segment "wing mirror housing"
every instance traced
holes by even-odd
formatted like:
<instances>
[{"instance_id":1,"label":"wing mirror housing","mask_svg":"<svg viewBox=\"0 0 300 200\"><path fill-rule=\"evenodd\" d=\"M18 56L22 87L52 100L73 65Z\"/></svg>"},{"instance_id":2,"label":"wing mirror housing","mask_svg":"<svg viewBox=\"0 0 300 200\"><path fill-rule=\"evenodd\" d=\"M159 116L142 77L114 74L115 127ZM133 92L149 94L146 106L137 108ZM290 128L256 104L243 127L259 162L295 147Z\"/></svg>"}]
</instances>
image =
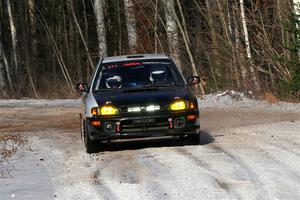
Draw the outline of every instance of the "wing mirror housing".
<instances>
[{"instance_id":1,"label":"wing mirror housing","mask_svg":"<svg viewBox=\"0 0 300 200\"><path fill-rule=\"evenodd\" d=\"M190 77L188 81L188 85L195 85L200 84L200 77L198 76L194 76Z\"/></svg>"},{"instance_id":2,"label":"wing mirror housing","mask_svg":"<svg viewBox=\"0 0 300 200\"><path fill-rule=\"evenodd\" d=\"M89 90L89 86L88 88L87 84L83 83L78 83L75 87L76 90L80 92L88 92Z\"/></svg>"}]
</instances>

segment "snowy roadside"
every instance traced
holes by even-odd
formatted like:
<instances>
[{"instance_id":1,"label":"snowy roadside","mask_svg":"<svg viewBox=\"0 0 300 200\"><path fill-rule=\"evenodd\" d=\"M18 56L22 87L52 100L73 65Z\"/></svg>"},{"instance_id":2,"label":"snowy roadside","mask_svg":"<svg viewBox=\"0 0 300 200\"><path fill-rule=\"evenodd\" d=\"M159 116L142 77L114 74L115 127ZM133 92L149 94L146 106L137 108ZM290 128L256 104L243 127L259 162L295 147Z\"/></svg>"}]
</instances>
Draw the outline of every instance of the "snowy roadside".
<instances>
[{"instance_id":1,"label":"snowy roadside","mask_svg":"<svg viewBox=\"0 0 300 200\"><path fill-rule=\"evenodd\" d=\"M11 135L4 135L4 137L0 137L4 140L0 140L0 151L5 153L1 153L2 156L0 160L0 183L1 187L0 198L1 200L12 199L52 199L48 197L51 197L53 193L51 179L48 175L47 169L45 165L43 165L42 160L38 158L38 153L31 149L32 144L29 144L27 138L23 137L18 134L13 134ZM4 134L0 132L1 136Z\"/></svg>"},{"instance_id":2,"label":"snowy roadside","mask_svg":"<svg viewBox=\"0 0 300 200\"><path fill-rule=\"evenodd\" d=\"M67 108L75 108L79 107L81 99L55 99L51 100L47 99L42 99L38 100L34 99L0 99L0 108L3 107L35 107L40 108L38 107L50 108L54 107Z\"/></svg>"},{"instance_id":3,"label":"snowy roadside","mask_svg":"<svg viewBox=\"0 0 300 200\"><path fill-rule=\"evenodd\" d=\"M90 155L85 153L80 137L78 123L79 99L57 100L0 100L0 144L0 148L12 153L0 153L0 174L3 170L3 175L0 179L0 200L18 199L22 200L41 199L67 200L80 199L181 199L299 199L300 178L299 164L300 166L300 104L293 104L281 102L273 104L263 101L252 100L240 95L236 96L222 95L207 95L198 100L202 117L201 121L207 133L203 133L204 139L209 140L202 145L193 146L174 140L133 141L116 144L106 151ZM18 143L24 139L28 139L28 142ZM35 108L40 108L38 113Z\"/></svg>"},{"instance_id":4,"label":"snowy roadside","mask_svg":"<svg viewBox=\"0 0 300 200\"><path fill-rule=\"evenodd\" d=\"M242 93L237 92L233 91L224 91L226 92L221 92L214 94L208 94L198 98L199 102L199 108L210 108L208 107L215 108L249 108L262 109L272 111L296 111L300 112L300 103L291 103L280 101L273 103L267 102L269 101L263 100L251 99L247 97Z\"/></svg>"},{"instance_id":5,"label":"snowy roadside","mask_svg":"<svg viewBox=\"0 0 300 200\"><path fill-rule=\"evenodd\" d=\"M0 163L10 158L16 153L17 149L18 149L26 143L26 139L25 141L20 135L14 134L16 135L6 134L1 134L0 137Z\"/></svg>"},{"instance_id":6,"label":"snowy roadside","mask_svg":"<svg viewBox=\"0 0 300 200\"><path fill-rule=\"evenodd\" d=\"M234 91L227 91L223 92L219 92L214 94L208 94L198 98L199 108L220 108L224 107L229 108L253 108L270 110L277 111L300 111L300 103L290 103L281 101L274 103L270 103L265 100L261 100L251 99L247 97L242 93ZM79 108L80 106L81 99L55 99L51 100L43 99L39 100L33 99L11 99L7 100L3 99L0 99L0 107L36 107L51 108L55 107L60 108Z\"/></svg>"}]
</instances>

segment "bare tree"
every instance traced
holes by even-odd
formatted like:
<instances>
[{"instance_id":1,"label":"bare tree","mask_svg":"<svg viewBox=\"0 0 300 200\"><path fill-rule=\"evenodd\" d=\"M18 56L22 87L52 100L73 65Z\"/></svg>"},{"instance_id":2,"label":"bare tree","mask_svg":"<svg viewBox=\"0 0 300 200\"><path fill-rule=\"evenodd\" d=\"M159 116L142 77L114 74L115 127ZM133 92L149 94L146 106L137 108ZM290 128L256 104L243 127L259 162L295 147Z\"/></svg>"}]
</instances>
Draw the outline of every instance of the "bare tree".
<instances>
[{"instance_id":1,"label":"bare tree","mask_svg":"<svg viewBox=\"0 0 300 200\"><path fill-rule=\"evenodd\" d=\"M32 58L33 56L31 63L33 65L35 65L34 59L36 59L37 53L37 47L36 30L37 25L36 27L35 12L35 0L27 0L28 9L29 13L29 17L30 33L32 40L31 46L32 54Z\"/></svg>"},{"instance_id":2,"label":"bare tree","mask_svg":"<svg viewBox=\"0 0 300 200\"><path fill-rule=\"evenodd\" d=\"M16 78L18 78L18 64L17 47L17 34L15 24L12 13L12 6L10 0L6 0L8 13L9 17L9 21L11 34L12 50L13 58L14 63L15 71Z\"/></svg>"},{"instance_id":3,"label":"bare tree","mask_svg":"<svg viewBox=\"0 0 300 200\"><path fill-rule=\"evenodd\" d=\"M137 36L136 23L136 19L134 14L135 12L133 0L124 0L124 5L126 21L127 31L128 35L129 49L131 53L136 53L137 51Z\"/></svg>"},{"instance_id":4,"label":"bare tree","mask_svg":"<svg viewBox=\"0 0 300 200\"><path fill-rule=\"evenodd\" d=\"M5 85L6 87L5 81L6 83L5 78L5 72L4 59L7 59L3 57L6 56L3 53L2 42L0 39L0 92L1 90L0 96L5 96L6 94L6 90Z\"/></svg>"},{"instance_id":5,"label":"bare tree","mask_svg":"<svg viewBox=\"0 0 300 200\"><path fill-rule=\"evenodd\" d=\"M91 68L94 69L94 65L92 59L90 55L89 49L85 40L85 38L82 32L80 25L78 21L74 10L73 1L71 0L67 1L69 2L73 18L75 23L81 39L83 44L85 48L89 63Z\"/></svg>"},{"instance_id":6,"label":"bare tree","mask_svg":"<svg viewBox=\"0 0 300 200\"><path fill-rule=\"evenodd\" d=\"M244 37L244 41L245 41L247 57L250 63L249 67L250 69L251 74L253 79L254 86L256 91L259 92L261 91L261 89L258 78L256 74L255 70L253 66L254 64L252 59L251 48L250 44L248 31L246 19L244 5L244 0L240 0L240 10L241 14L242 22Z\"/></svg>"},{"instance_id":7,"label":"bare tree","mask_svg":"<svg viewBox=\"0 0 300 200\"><path fill-rule=\"evenodd\" d=\"M96 19L96 24L98 39L98 53L100 58L106 57L107 55L107 50L106 33L104 17L104 1L102 0L94 0L94 11Z\"/></svg>"},{"instance_id":8,"label":"bare tree","mask_svg":"<svg viewBox=\"0 0 300 200\"><path fill-rule=\"evenodd\" d=\"M13 87L10 72L8 63L7 58L4 51L2 43L2 23L0 23L0 89L1 93L0 93L2 96L6 96L7 92L5 92L9 89L11 92L13 89ZM2 2L0 2L0 8L2 11ZM0 18L2 18L2 14L4 13L0 13Z\"/></svg>"},{"instance_id":9,"label":"bare tree","mask_svg":"<svg viewBox=\"0 0 300 200\"><path fill-rule=\"evenodd\" d=\"M299 29L300 25L299 21L300 19L300 0L293 0L294 8L294 12L297 19L296 25L296 29ZM299 62L300 60L300 50L299 48L298 52ZM296 35L297 39L300 39L300 35L298 34Z\"/></svg>"},{"instance_id":10,"label":"bare tree","mask_svg":"<svg viewBox=\"0 0 300 200\"><path fill-rule=\"evenodd\" d=\"M175 5L173 0L164 0L163 2L165 10L166 25L165 26L168 39L169 51L170 55L173 59L175 63L179 66L181 66L179 51L179 43L178 28L176 18Z\"/></svg>"},{"instance_id":11,"label":"bare tree","mask_svg":"<svg viewBox=\"0 0 300 200\"><path fill-rule=\"evenodd\" d=\"M211 2L210 0L205 0L206 7L207 11L207 21L209 26L211 39L212 43L212 57L213 58L209 59L212 65L213 66L211 66L213 70L212 70L214 78L215 79L214 71L216 71L220 66L219 58L220 58L218 50L218 45L217 36L215 28L214 20L212 15ZM216 89L218 89L218 85L216 83L216 79L215 81L215 85Z\"/></svg>"}]
</instances>

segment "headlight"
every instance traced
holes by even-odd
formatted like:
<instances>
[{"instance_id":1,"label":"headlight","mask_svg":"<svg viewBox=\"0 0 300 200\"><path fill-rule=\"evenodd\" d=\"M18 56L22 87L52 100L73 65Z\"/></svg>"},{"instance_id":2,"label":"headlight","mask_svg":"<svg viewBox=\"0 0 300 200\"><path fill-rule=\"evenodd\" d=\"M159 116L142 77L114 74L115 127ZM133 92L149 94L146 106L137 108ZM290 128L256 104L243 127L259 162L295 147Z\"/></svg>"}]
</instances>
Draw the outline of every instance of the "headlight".
<instances>
[{"instance_id":1,"label":"headlight","mask_svg":"<svg viewBox=\"0 0 300 200\"><path fill-rule=\"evenodd\" d=\"M177 100L179 101L176 101L170 104L171 111L172 110L176 111L181 110L185 110L186 109L186 105L185 101L181 100Z\"/></svg>"},{"instance_id":2,"label":"headlight","mask_svg":"<svg viewBox=\"0 0 300 200\"><path fill-rule=\"evenodd\" d=\"M100 115L117 115L118 113L118 109L115 107L111 105L104 105L106 106L102 106L100 109Z\"/></svg>"}]
</instances>

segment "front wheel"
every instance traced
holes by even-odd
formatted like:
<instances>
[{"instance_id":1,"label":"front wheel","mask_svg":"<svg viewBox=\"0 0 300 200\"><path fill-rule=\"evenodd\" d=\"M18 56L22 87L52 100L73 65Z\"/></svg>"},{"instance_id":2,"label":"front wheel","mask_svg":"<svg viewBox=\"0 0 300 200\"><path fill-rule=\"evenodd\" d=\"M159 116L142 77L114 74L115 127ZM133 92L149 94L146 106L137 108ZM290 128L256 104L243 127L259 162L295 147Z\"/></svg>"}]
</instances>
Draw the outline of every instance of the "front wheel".
<instances>
[{"instance_id":1,"label":"front wheel","mask_svg":"<svg viewBox=\"0 0 300 200\"><path fill-rule=\"evenodd\" d=\"M97 152L96 151L96 144L95 144L96 142L90 139L89 132L88 128L85 122L83 122L83 129L84 131L83 136L86 152L90 154L93 153Z\"/></svg>"}]
</instances>

